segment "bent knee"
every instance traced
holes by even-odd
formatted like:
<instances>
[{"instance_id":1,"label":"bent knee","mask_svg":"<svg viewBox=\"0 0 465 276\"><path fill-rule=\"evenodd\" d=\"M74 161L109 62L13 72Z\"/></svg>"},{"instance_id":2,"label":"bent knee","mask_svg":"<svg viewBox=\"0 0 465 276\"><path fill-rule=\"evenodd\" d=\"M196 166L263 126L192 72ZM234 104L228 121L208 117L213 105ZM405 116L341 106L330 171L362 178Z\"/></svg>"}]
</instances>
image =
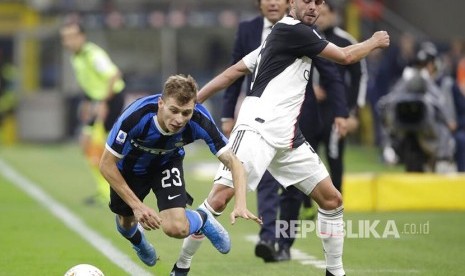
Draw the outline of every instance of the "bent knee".
<instances>
[{"instance_id":1,"label":"bent knee","mask_svg":"<svg viewBox=\"0 0 465 276\"><path fill-rule=\"evenodd\" d=\"M218 189L215 189L210 193L208 198L207 201L210 206L215 212L219 213L223 212L230 200L234 195L234 189L232 189L228 187L223 186L223 187L219 186L222 188Z\"/></svg>"},{"instance_id":2,"label":"bent knee","mask_svg":"<svg viewBox=\"0 0 465 276\"><path fill-rule=\"evenodd\" d=\"M189 232L189 227L185 223L179 222L173 222L169 224L162 226L163 231L167 236L175 238L184 238L188 236Z\"/></svg>"},{"instance_id":3,"label":"bent knee","mask_svg":"<svg viewBox=\"0 0 465 276\"><path fill-rule=\"evenodd\" d=\"M320 202L320 206L319 207L324 210L333 210L343 205L343 201L341 193L339 191L335 190L334 192L327 196Z\"/></svg>"}]
</instances>

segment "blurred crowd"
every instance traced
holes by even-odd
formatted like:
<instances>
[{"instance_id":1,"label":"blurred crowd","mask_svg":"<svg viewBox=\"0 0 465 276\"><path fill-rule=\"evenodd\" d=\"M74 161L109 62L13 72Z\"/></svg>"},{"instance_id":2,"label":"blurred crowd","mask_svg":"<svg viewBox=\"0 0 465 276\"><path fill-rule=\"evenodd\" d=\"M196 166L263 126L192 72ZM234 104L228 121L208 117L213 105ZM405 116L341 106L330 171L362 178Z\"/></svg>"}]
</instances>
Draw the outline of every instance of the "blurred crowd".
<instances>
[{"instance_id":1,"label":"blurred crowd","mask_svg":"<svg viewBox=\"0 0 465 276\"><path fill-rule=\"evenodd\" d=\"M393 35L392 44L387 50L372 53L366 60L369 75L366 96L366 113L361 112L359 135L373 134L373 144L379 147L382 159L387 164L405 164L406 171L433 171L437 172L456 171L465 172L465 39L452 37L448 43L428 40L414 32L405 32L399 35ZM163 73L166 60L176 73L194 74L202 86L204 81L227 65L231 48L226 38L233 39L231 34L237 25L238 17L226 16L233 14L237 6L231 7L221 16L206 16L205 10L198 15L180 4L174 4L170 1L162 1L153 12L141 15L145 20L129 20L119 29L110 24L112 15L124 1L91 1L94 5L86 5L82 17L94 38L106 43L106 48L121 68L128 83L128 91L149 87L157 89L160 76L154 76L154 72ZM0 144L13 141L13 137L6 137L9 129L15 127L11 120L19 95L12 90L14 80L12 54L7 53L12 42L1 40L0 63L0 127L4 130L0 136ZM335 1L342 12L349 2L355 4L360 12L361 30L357 37L364 39L365 34L384 27L381 23L386 4L381 0L364 0L348 1ZM160 50L154 55L154 44L162 44L162 38L168 35L159 31L167 26L178 26L166 18L160 21L161 7L168 11L183 10L191 16L181 21L191 23L188 27L169 28L172 32L167 34L179 39L179 47L167 47L176 50L172 59L161 59L167 53ZM54 81L45 82L64 90L68 89L62 68L63 64L58 55L53 55L53 65L41 69L40 76L50 71ZM80 5L80 1L61 1L61 6L53 6L54 1L42 1L51 5L34 8L52 16L64 11L73 11ZM224 19L218 28L208 34L206 25L201 29L204 36L201 40L193 29L202 17L203 22L210 17ZM121 40L117 34L126 32L132 25L127 22L143 22L139 35L132 44L125 40L125 45L119 47ZM246 17L255 12L252 4L243 0L241 4L248 3L249 7L241 9L240 17ZM46 48L58 49L56 35L47 40ZM340 26L350 32L347 13L341 17ZM118 55L128 47L137 47L129 59L126 55ZM185 5L195 5L194 11L201 11L198 1L187 1ZM211 109L213 115L219 114L218 105L214 103ZM108 30L99 27L98 22L108 22ZM371 143L370 139L360 139L362 143ZM51 62L42 57L44 66ZM147 60L148 50L153 60ZM137 1L141 5L151 1ZM151 22L151 28L146 27L147 22ZM213 5L214 1L208 1L207 5ZM152 11L152 5L144 11ZM92 11L102 10L101 14ZM133 67L141 68L138 72ZM214 8L210 13L215 14Z\"/></svg>"}]
</instances>

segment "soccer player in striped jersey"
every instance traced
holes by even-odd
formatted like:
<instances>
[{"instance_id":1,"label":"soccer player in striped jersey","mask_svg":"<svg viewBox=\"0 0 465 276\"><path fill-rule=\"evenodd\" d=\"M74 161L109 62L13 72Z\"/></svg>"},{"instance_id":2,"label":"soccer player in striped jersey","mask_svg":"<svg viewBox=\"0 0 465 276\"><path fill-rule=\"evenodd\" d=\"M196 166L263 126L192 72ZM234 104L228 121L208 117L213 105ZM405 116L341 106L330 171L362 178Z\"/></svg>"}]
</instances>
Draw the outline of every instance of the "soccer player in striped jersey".
<instances>
[{"instance_id":1,"label":"soccer player in striped jersey","mask_svg":"<svg viewBox=\"0 0 465 276\"><path fill-rule=\"evenodd\" d=\"M250 190L255 190L266 169L286 188L292 185L314 199L318 205L318 235L322 239L326 262L326 276L345 276L342 259L344 234L343 223L343 207L341 194L334 186L324 165L317 154L305 140L298 125L305 96L306 85L311 85L310 70L313 57L320 56L342 64L348 64L356 62L368 55L373 49L389 47L389 35L384 31L375 32L371 38L362 42L342 48L322 38L312 26L324 1L320 0L290 0L290 14L274 25L270 34L258 49L252 52L217 76L199 91L199 101L202 102L215 93L226 88L239 78L253 72L251 89L247 94L241 106L237 120L228 143L246 168L248 177L247 183ZM220 165L215 178L215 185L203 205L214 214L219 216L234 193L230 173ZM176 265L183 268L190 265L192 257L199 245L194 239L186 238ZM174 271L173 275L183 275Z\"/></svg>"},{"instance_id":2,"label":"soccer player in striped jersey","mask_svg":"<svg viewBox=\"0 0 465 276\"><path fill-rule=\"evenodd\" d=\"M162 228L166 235L176 238L183 238L195 233L203 233L221 253L226 254L230 249L230 239L228 233L212 215L202 207L194 211L186 208L186 204L191 204L192 200L186 191L183 169L183 160L185 153L183 146L200 139L205 141L211 152L231 171L236 192L235 207L231 214L232 223L237 216L262 222L247 209L245 195L246 175L242 164L229 147L225 147L228 141L218 129L208 111L201 105L197 103L197 84L191 76L176 75L168 78L161 94L144 97L137 100L128 107L117 120L110 132L100 164L100 170L111 186L110 197L110 208L116 215L117 230L131 242L140 259L147 265L154 266L157 260L155 250L145 237L141 228L149 230ZM156 196L159 214L142 202L149 193L151 189Z\"/></svg>"}]
</instances>

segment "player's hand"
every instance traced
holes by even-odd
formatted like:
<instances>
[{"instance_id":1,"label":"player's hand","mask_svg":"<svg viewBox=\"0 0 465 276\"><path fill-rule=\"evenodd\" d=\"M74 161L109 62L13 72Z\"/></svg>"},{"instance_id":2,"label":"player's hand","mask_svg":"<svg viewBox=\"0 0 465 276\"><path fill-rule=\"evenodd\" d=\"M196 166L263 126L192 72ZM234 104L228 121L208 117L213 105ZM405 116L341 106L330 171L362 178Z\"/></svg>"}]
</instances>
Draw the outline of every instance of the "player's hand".
<instances>
[{"instance_id":1,"label":"player's hand","mask_svg":"<svg viewBox=\"0 0 465 276\"><path fill-rule=\"evenodd\" d=\"M374 39L378 46L376 47L381 48L387 48L390 44L390 38L387 32L385 31L378 31L374 33L372 37Z\"/></svg>"},{"instance_id":2,"label":"player's hand","mask_svg":"<svg viewBox=\"0 0 465 276\"><path fill-rule=\"evenodd\" d=\"M236 220L237 217L239 217L243 218L247 220L252 220L256 222L261 225L262 224L263 224L262 220L256 216L246 208L241 208L235 207L231 214L230 213L231 224L234 224Z\"/></svg>"},{"instance_id":3,"label":"player's hand","mask_svg":"<svg viewBox=\"0 0 465 276\"><path fill-rule=\"evenodd\" d=\"M135 209L133 209L134 215L136 219L141 225L145 230L152 230L159 229L161 225L162 220L159 216L154 210L143 204L141 206Z\"/></svg>"}]
</instances>

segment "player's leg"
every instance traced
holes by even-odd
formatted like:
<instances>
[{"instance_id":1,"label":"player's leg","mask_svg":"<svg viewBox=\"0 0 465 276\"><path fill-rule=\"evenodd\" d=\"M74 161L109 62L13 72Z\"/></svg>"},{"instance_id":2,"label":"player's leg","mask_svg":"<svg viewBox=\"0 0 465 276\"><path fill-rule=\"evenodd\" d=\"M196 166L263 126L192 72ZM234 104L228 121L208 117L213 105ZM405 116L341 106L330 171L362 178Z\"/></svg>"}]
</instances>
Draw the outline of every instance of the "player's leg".
<instances>
[{"instance_id":1,"label":"player's leg","mask_svg":"<svg viewBox=\"0 0 465 276\"><path fill-rule=\"evenodd\" d=\"M188 201L188 197L186 192L182 159L177 159L171 161L160 168L161 173L155 176L153 189L157 198L157 204L163 221L162 226L163 231L169 236L179 238L184 238L191 234L201 231L212 243L217 250L224 254L230 251L230 240L229 235L222 225L215 219L207 209L200 206L196 211L184 209Z\"/></svg>"},{"instance_id":2,"label":"player's leg","mask_svg":"<svg viewBox=\"0 0 465 276\"><path fill-rule=\"evenodd\" d=\"M328 129L327 133L330 133L331 127L325 127L319 123L319 127L316 131L313 127L309 128L308 125L301 130L305 138L314 150L317 153L324 138L325 129ZM305 195L302 201L302 208L298 217L302 220L315 220L317 216L318 211L318 207L316 205L309 196ZM332 123L328 124L332 126ZM303 126L302 122L300 125Z\"/></svg>"},{"instance_id":3,"label":"player's leg","mask_svg":"<svg viewBox=\"0 0 465 276\"><path fill-rule=\"evenodd\" d=\"M115 219L118 232L124 237L132 243L133 248L136 252L140 260L144 262L147 266L154 266L157 259L156 252L152 244L150 244L143 233L143 229L136 220L134 216L125 216L117 215Z\"/></svg>"},{"instance_id":4,"label":"player's leg","mask_svg":"<svg viewBox=\"0 0 465 276\"><path fill-rule=\"evenodd\" d=\"M327 268L329 275L334 275L339 276L344 274L342 262L343 238L343 222L342 217L343 211L341 195L333 185L329 176L328 172L318 156L307 142L296 149L290 150L279 151L269 168L270 172L274 175L281 184L285 186L293 185L307 195L311 195L319 206L318 213L318 223L319 235L322 240L325 254Z\"/></svg>"},{"instance_id":5,"label":"player's leg","mask_svg":"<svg viewBox=\"0 0 465 276\"><path fill-rule=\"evenodd\" d=\"M184 238L196 233L198 234L202 233L208 238L219 252L225 254L229 252L230 248L230 240L228 232L224 228L211 214L200 207L196 211L182 208L174 208L166 209L160 212L160 216L162 220L162 228L165 234L171 237L178 238Z\"/></svg>"},{"instance_id":6,"label":"player's leg","mask_svg":"<svg viewBox=\"0 0 465 276\"><path fill-rule=\"evenodd\" d=\"M255 190L267 167L275 153L272 148L268 145L258 133L251 131L236 129L230 137L229 144L235 153L244 165L248 176L248 185L250 189ZM207 199L201 205L198 209L203 209L213 216L220 216L227 204L234 194L231 171L223 165L220 165L215 178L215 184ZM202 242L202 238L197 235L192 235L185 239L178 260L173 268L171 275L186 275L191 265L192 258Z\"/></svg>"},{"instance_id":7,"label":"player's leg","mask_svg":"<svg viewBox=\"0 0 465 276\"><path fill-rule=\"evenodd\" d=\"M325 253L327 271L332 275L338 276L345 275L342 260L344 236L343 221L343 212L342 197L339 191L334 186L329 176L328 176L317 184L311 193L312 198L316 201L319 206L318 211L318 234L322 241Z\"/></svg>"},{"instance_id":8,"label":"player's leg","mask_svg":"<svg viewBox=\"0 0 465 276\"><path fill-rule=\"evenodd\" d=\"M116 215L115 221L118 232L125 238L131 242L133 248L136 252L138 256L146 265L151 266L155 265L157 259L155 249L146 238L144 234L143 229L136 220L131 209L119 196L113 189L110 189L110 208ZM126 181L135 194L142 200L143 200L150 191L150 179L133 178L125 177ZM137 183L137 186L132 184Z\"/></svg>"},{"instance_id":9,"label":"player's leg","mask_svg":"<svg viewBox=\"0 0 465 276\"><path fill-rule=\"evenodd\" d=\"M177 261L174 266L171 275L178 276L187 275L191 265L192 259L205 238L205 235L201 230L190 235L184 239L180 254ZM210 192L208 197L198 208L198 210L202 210L213 217L216 217L221 215L227 204L234 195L234 189L231 187L219 184L215 184Z\"/></svg>"}]
</instances>

